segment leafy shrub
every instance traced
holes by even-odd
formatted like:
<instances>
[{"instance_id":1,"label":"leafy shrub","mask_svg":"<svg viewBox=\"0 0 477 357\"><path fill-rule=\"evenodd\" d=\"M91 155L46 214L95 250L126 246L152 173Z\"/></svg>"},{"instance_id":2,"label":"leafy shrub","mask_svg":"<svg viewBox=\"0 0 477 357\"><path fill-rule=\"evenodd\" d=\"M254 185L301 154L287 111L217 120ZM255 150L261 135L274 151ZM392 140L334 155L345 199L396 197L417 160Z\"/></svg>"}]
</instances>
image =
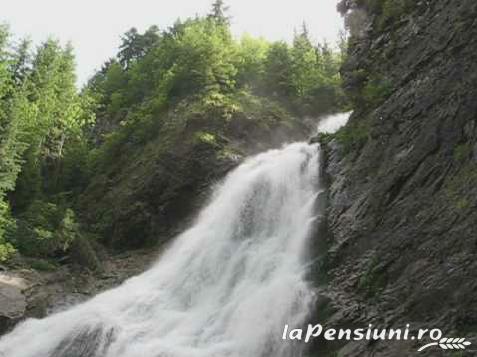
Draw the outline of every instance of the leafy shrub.
<instances>
[{"instance_id":1,"label":"leafy shrub","mask_svg":"<svg viewBox=\"0 0 477 357\"><path fill-rule=\"evenodd\" d=\"M71 258L74 263L78 264L83 267L96 271L101 270L102 266L100 261L91 243L94 242L94 239L88 239L82 236L78 236L73 242L71 246Z\"/></svg>"},{"instance_id":2,"label":"leafy shrub","mask_svg":"<svg viewBox=\"0 0 477 357\"><path fill-rule=\"evenodd\" d=\"M212 145L216 145L216 137L213 133L203 132L197 132L196 134L196 138L201 142Z\"/></svg>"},{"instance_id":3,"label":"leafy shrub","mask_svg":"<svg viewBox=\"0 0 477 357\"><path fill-rule=\"evenodd\" d=\"M30 262L30 266L34 269L40 271L52 271L56 269L56 266L50 262L46 260L42 259L35 259L31 261Z\"/></svg>"},{"instance_id":4,"label":"leafy shrub","mask_svg":"<svg viewBox=\"0 0 477 357\"><path fill-rule=\"evenodd\" d=\"M360 0L357 5L363 7L371 13L377 15L376 21L380 30L385 26L399 19L404 15L410 11L416 4L416 0ZM347 6L341 5L341 11L345 11Z\"/></svg>"},{"instance_id":5,"label":"leafy shrub","mask_svg":"<svg viewBox=\"0 0 477 357\"><path fill-rule=\"evenodd\" d=\"M383 2L382 9L382 13L381 24L383 25L387 22L397 20L400 18L410 10L414 4L414 0L387 0Z\"/></svg>"},{"instance_id":6,"label":"leafy shrub","mask_svg":"<svg viewBox=\"0 0 477 357\"><path fill-rule=\"evenodd\" d=\"M368 139L369 131L369 124L366 122L361 122L357 124L351 124L344 127L337 132L335 136L338 141L342 146L343 152L345 155L353 151L356 151L362 148L366 143Z\"/></svg>"},{"instance_id":7,"label":"leafy shrub","mask_svg":"<svg viewBox=\"0 0 477 357\"><path fill-rule=\"evenodd\" d=\"M6 241L6 237L9 231L13 230L15 226L15 221L11 218L8 205L4 201L0 199L0 262L4 262L10 258L12 254L14 254L16 250L14 248L12 244Z\"/></svg>"},{"instance_id":8,"label":"leafy shrub","mask_svg":"<svg viewBox=\"0 0 477 357\"><path fill-rule=\"evenodd\" d=\"M12 240L22 254L34 257L52 257L66 252L78 234L78 225L75 220L75 213L70 209L65 209L55 204L36 200L28 208L25 213L21 215L17 221L17 228Z\"/></svg>"},{"instance_id":9,"label":"leafy shrub","mask_svg":"<svg viewBox=\"0 0 477 357\"><path fill-rule=\"evenodd\" d=\"M375 78L368 81L364 87L362 93L364 101L371 106L375 106L380 104L386 100L391 94L393 89L393 86L390 80L386 78Z\"/></svg>"}]
</instances>

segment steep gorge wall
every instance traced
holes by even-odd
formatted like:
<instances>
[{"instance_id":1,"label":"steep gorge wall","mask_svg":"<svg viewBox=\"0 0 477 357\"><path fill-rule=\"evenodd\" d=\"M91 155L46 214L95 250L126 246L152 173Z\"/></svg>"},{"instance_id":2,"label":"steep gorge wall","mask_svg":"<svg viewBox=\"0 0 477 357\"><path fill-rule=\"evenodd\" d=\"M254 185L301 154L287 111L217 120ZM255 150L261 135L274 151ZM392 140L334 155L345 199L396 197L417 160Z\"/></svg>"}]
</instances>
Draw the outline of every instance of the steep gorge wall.
<instances>
[{"instance_id":1,"label":"steep gorge wall","mask_svg":"<svg viewBox=\"0 0 477 357\"><path fill-rule=\"evenodd\" d=\"M435 0L431 1L417 1L407 6L404 12L384 21L381 14L372 9L360 6L367 13L369 24L361 37L352 39L349 58L343 70L348 93L354 98L356 109L347 128L326 144L327 172L331 178L328 214L329 248L320 273L324 283L317 319L331 327L342 326L367 327L369 323L383 328L404 327L408 323L415 328L441 328L446 337L468 337L476 346L477 320L477 4L474 0ZM385 341L366 345L361 342L351 342L346 345L322 344L318 349L334 356L337 351L339 356L412 356L423 343L409 341L393 342ZM418 355L449 356L449 352L434 349Z\"/></svg>"}]
</instances>

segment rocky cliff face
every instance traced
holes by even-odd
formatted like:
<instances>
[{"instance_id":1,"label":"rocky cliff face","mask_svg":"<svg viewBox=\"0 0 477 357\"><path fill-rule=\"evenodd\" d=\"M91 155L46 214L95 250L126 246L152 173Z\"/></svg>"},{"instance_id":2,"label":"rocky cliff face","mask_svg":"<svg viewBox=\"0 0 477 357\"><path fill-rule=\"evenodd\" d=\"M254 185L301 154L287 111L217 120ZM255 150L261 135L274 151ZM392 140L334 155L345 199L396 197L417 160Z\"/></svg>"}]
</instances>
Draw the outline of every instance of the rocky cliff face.
<instances>
[{"instance_id":1,"label":"rocky cliff face","mask_svg":"<svg viewBox=\"0 0 477 357\"><path fill-rule=\"evenodd\" d=\"M385 19L383 10L360 5L360 11L367 11L369 23L360 38L351 39L350 57L343 70L348 92L354 99L356 109L347 127L326 143L327 172L330 177L328 219L328 251L322 264L320 281L324 281L318 316L313 320L326 321L327 326L367 327L369 323L383 328L404 327L408 323L414 328L441 328L446 337L468 337L476 347L477 319L477 7L475 0L436 0L432 1L417 1L402 8L402 12ZM322 344L316 349L324 355L355 356L417 356L417 348L425 343L412 341L372 343ZM452 355L437 348L418 354L431 356ZM471 356L473 352L460 352L459 356Z\"/></svg>"}]
</instances>

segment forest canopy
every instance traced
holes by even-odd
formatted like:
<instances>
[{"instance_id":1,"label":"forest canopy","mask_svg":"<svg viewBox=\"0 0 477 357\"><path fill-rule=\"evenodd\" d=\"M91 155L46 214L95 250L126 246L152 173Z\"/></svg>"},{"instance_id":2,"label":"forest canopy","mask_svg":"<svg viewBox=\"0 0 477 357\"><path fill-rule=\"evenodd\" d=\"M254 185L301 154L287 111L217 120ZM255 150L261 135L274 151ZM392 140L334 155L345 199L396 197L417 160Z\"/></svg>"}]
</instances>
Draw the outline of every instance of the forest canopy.
<instances>
[{"instance_id":1,"label":"forest canopy","mask_svg":"<svg viewBox=\"0 0 477 357\"><path fill-rule=\"evenodd\" d=\"M339 73L344 46L338 50L326 43L313 43L305 24L296 34L292 43L274 42L246 35L239 39L232 37L226 4L217 0L207 16L179 20L167 30L153 25L143 33L134 28L125 33L117 55L106 62L79 92L76 87L75 61L71 45L64 46L50 38L35 49L28 40L13 42L7 26L0 28L0 261L5 261L17 251L29 257L53 259L66 255L77 240L89 240L81 225L77 202L96 172L117 159L118 149L146 142L164 122L165 115L185 101L223 107L227 113L236 110L238 98L262 98L276 103L297 117L316 116L338 111L346 106Z\"/></svg>"}]
</instances>

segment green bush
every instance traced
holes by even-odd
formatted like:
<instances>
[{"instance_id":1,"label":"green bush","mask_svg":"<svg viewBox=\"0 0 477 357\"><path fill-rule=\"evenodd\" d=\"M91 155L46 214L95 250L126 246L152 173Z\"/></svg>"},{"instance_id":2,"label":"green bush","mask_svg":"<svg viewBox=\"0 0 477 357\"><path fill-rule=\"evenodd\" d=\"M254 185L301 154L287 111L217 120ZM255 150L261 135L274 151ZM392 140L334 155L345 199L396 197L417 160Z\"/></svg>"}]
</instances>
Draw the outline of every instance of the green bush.
<instances>
[{"instance_id":1,"label":"green bush","mask_svg":"<svg viewBox=\"0 0 477 357\"><path fill-rule=\"evenodd\" d=\"M338 131L335 135L336 138L341 145L345 155L353 151L360 150L366 143L368 139L369 133L369 124L366 122L361 122L357 124L351 124L344 127Z\"/></svg>"},{"instance_id":2,"label":"green bush","mask_svg":"<svg viewBox=\"0 0 477 357\"><path fill-rule=\"evenodd\" d=\"M371 13L377 16L376 20L378 25L378 29L382 30L381 29L388 24L398 20L407 13L409 13L416 4L416 0L360 0L358 5L365 8Z\"/></svg>"},{"instance_id":3,"label":"green bush","mask_svg":"<svg viewBox=\"0 0 477 357\"><path fill-rule=\"evenodd\" d=\"M372 106L378 105L385 101L391 94L393 90L393 86L391 81L386 78L375 78L368 81L364 87L362 93L363 98L366 103Z\"/></svg>"},{"instance_id":4,"label":"green bush","mask_svg":"<svg viewBox=\"0 0 477 357\"><path fill-rule=\"evenodd\" d=\"M11 240L21 253L27 256L36 257L53 257L56 255L65 253L78 234L78 225L75 220L75 214L71 209L67 209L52 203L35 200L28 208L25 213L18 218L16 231Z\"/></svg>"},{"instance_id":5,"label":"green bush","mask_svg":"<svg viewBox=\"0 0 477 357\"><path fill-rule=\"evenodd\" d=\"M72 262L78 264L82 267L84 267L94 271L99 271L102 267L101 263L92 244L91 243L96 241L93 239L88 239L82 236L78 236L73 242L71 246L71 258Z\"/></svg>"},{"instance_id":6,"label":"green bush","mask_svg":"<svg viewBox=\"0 0 477 357\"><path fill-rule=\"evenodd\" d=\"M14 230L15 225L15 221L11 218L9 208L6 202L0 199L0 262L4 262L10 258L14 254L16 250L14 248L12 244L6 241L6 237L9 231Z\"/></svg>"},{"instance_id":7,"label":"green bush","mask_svg":"<svg viewBox=\"0 0 477 357\"><path fill-rule=\"evenodd\" d=\"M5 242L3 239L0 239L0 262L4 262L8 260L16 251L14 247L9 243Z\"/></svg>"},{"instance_id":8,"label":"green bush","mask_svg":"<svg viewBox=\"0 0 477 357\"><path fill-rule=\"evenodd\" d=\"M384 24L389 21L397 20L407 13L411 10L414 4L414 0L387 0L383 2L382 11L382 16L381 23Z\"/></svg>"},{"instance_id":9,"label":"green bush","mask_svg":"<svg viewBox=\"0 0 477 357\"><path fill-rule=\"evenodd\" d=\"M55 264L43 259L35 259L29 262L31 263L29 264L31 267L32 268L39 271L52 271L56 269L56 268Z\"/></svg>"}]
</instances>

